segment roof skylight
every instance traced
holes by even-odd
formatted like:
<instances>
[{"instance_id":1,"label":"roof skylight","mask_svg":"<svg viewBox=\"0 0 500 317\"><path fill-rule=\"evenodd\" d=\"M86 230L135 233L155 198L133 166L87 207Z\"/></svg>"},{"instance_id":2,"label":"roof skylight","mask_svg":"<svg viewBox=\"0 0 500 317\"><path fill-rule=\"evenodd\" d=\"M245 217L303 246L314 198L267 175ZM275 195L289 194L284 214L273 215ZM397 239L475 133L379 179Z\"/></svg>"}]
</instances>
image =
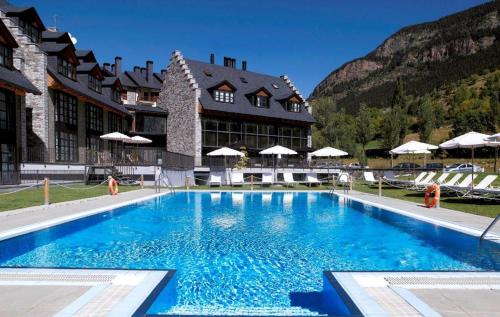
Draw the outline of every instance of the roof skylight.
<instances>
[{"instance_id":1,"label":"roof skylight","mask_svg":"<svg viewBox=\"0 0 500 317\"><path fill-rule=\"evenodd\" d=\"M274 82L272 85L274 89L279 89L279 88Z\"/></svg>"},{"instance_id":2,"label":"roof skylight","mask_svg":"<svg viewBox=\"0 0 500 317\"><path fill-rule=\"evenodd\" d=\"M208 77L212 77L212 73L205 70L202 72Z\"/></svg>"},{"instance_id":3,"label":"roof skylight","mask_svg":"<svg viewBox=\"0 0 500 317\"><path fill-rule=\"evenodd\" d=\"M240 77L241 82L243 83L247 83L249 82L245 79L247 78L241 77Z\"/></svg>"}]
</instances>

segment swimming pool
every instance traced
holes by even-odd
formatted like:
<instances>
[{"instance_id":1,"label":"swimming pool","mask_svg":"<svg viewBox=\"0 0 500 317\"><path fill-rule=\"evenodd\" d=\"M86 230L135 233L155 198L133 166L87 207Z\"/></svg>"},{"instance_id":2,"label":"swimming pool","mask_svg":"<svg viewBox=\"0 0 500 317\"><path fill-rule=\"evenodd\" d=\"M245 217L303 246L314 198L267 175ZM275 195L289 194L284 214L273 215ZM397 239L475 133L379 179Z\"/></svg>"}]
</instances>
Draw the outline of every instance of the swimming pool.
<instances>
[{"instance_id":1,"label":"swimming pool","mask_svg":"<svg viewBox=\"0 0 500 317\"><path fill-rule=\"evenodd\" d=\"M500 249L497 243L486 241L480 244L477 238L442 227L427 223L354 201L319 192L253 192L241 193L179 192L78 220L0 242L0 266L157 269L177 269L176 305L172 307L163 307L160 302L156 302L151 313L185 314L233 312L237 314L254 314L259 311L305 314L328 313L321 304L322 274L324 270L348 271L383 270L412 271L469 271L500 270Z\"/></svg>"}]
</instances>

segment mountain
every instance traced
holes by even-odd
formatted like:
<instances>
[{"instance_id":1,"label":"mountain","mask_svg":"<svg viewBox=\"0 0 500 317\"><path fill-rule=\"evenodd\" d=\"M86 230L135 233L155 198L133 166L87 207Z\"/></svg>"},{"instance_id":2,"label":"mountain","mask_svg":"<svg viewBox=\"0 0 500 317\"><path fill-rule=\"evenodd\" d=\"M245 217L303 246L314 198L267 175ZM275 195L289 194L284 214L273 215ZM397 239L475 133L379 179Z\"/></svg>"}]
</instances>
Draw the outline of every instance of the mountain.
<instances>
[{"instance_id":1,"label":"mountain","mask_svg":"<svg viewBox=\"0 0 500 317\"><path fill-rule=\"evenodd\" d=\"M451 83L488 69L497 69L500 65L500 1L494 1L442 18L436 21L405 27L391 36L373 51L364 57L348 62L332 72L316 87L310 96L310 100L322 97L333 97L340 108L345 108L348 113L356 113L362 102L372 106L387 107L394 90L396 80L401 77L405 83L407 94L417 96L423 95L446 83Z\"/></svg>"}]
</instances>

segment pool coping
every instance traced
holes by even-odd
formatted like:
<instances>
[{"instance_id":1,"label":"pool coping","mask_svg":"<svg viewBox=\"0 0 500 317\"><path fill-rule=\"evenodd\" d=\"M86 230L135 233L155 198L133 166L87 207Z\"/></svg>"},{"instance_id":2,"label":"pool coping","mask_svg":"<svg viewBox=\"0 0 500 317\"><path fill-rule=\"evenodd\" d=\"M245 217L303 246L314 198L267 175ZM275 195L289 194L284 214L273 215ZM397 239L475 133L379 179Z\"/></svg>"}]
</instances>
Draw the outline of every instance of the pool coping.
<instances>
[{"instance_id":1,"label":"pool coping","mask_svg":"<svg viewBox=\"0 0 500 317\"><path fill-rule=\"evenodd\" d=\"M394 315L394 312L387 312L376 299L369 295L367 288L388 288L397 296L423 316L430 317L442 316L432 308L424 301L411 292L411 288L419 288L410 286L406 287L385 280L389 277L418 277L423 277L431 279L436 279L436 284L422 288L439 290L445 287L439 287L439 278L466 278L470 279L493 278L500 278L500 272L487 272L447 271L342 271L336 271L326 270L323 274L326 279L335 290L346 306L352 312L352 316L380 317ZM463 289L472 290L476 288L472 288L458 283L450 289ZM483 284L484 288L500 289L500 285L494 285ZM385 284L372 280L374 278L379 280L384 279ZM363 278L368 285L362 285L361 281Z\"/></svg>"}]
</instances>

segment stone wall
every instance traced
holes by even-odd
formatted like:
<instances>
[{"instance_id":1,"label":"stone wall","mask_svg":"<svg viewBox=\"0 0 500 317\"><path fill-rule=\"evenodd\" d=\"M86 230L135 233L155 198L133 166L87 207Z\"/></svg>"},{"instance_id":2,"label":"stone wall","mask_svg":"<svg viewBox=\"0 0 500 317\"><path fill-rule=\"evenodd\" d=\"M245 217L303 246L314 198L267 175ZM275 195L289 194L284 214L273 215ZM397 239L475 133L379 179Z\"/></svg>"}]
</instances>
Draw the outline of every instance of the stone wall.
<instances>
[{"instance_id":1,"label":"stone wall","mask_svg":"<svg viewBox=\"0 0 500 317\"><path fill-rule=\"evenodd\" d=\"M163 85L158 99L157 106L169 111L167 122L167 150L187 155L195 156L195 165L201 165L201 125L197 107L200 93L199 89L190 72L188 66L180 53L177 50L172 56L170 65L168 67Z\"/></svg>"},{"instance_id":2,"label":"stone wall","mask_svg":"<svg viewBox=\"0 0 500 317\"><path fill-rule=\"evenodd\" d=\"M51 119L49 115L48 98L47 67L47 55L39 48L38 44L32 43L30 39L25 35L21 31L13 19L6 17L2 11L1 18L4 23L9 29L11 33L19 45L14 51L14 66L19 70L33 83L36 88L42 92L42 95L25 94L26 107L32 108L33 125L33 135L26 136L30 139L29 144L40 146L49 147L49 120Z\"/></svg>"}]
</instances>

